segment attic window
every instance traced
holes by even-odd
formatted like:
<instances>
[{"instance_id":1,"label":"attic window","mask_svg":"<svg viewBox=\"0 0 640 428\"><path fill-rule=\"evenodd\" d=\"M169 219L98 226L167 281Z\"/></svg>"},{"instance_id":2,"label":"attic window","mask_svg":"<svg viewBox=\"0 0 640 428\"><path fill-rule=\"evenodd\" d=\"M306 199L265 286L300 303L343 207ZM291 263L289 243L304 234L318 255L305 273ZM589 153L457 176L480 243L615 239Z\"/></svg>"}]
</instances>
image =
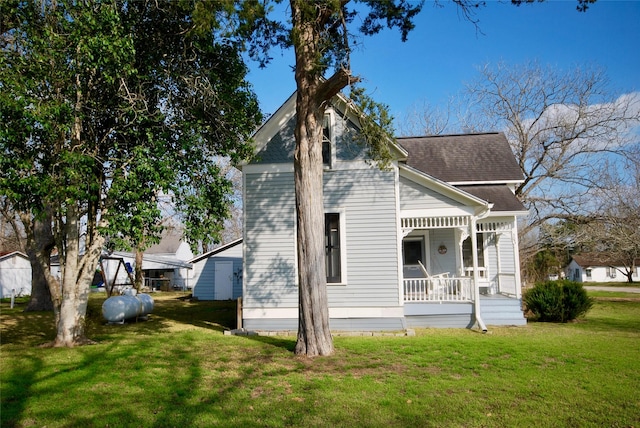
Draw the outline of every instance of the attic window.
<instances>
[{"instance_id":1,"label":"attic window","mask_svg":"<svg viewBox=\"0 0 640 428\"><path fill-rule=\"evenodd\" d=\"M322 145L322 157L324 165L330 167L331 165L332 150L331 137L331 119L329 114L325 114L323 120Z\"/></svg>"}]
</instances>

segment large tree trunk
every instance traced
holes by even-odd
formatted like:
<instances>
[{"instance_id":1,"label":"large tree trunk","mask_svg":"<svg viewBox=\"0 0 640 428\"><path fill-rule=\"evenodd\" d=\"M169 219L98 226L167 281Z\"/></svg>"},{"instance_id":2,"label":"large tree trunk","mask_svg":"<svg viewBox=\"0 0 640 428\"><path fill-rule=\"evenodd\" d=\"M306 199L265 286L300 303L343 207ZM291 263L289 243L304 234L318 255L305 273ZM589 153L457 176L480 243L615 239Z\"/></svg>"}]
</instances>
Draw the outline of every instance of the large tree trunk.
<instances>
[{"instance_id":1,"label":"large tree trunk","mask_svg":"<svg viewBox=\"0 0 640 428\"><path fill-rule=\"evenodd\" d=\"M295 353L310 356L329 355L334 352L333 342L329 326L328 303L324 262L324 217L323 194L323 168L321 147L322 119L324 112L324 103L318 103L317 94L320 82L315 70L316 48L318 44L319 36L312 22L305 21L306 16L301 9L306 6L293 0L291 4L294 27L298 29L299 40L295 44L297 97L296 108L297 120L295 130L296 147L294 155L294 171L297 217L297 242L299 294L299 323Z\"/></svg>"},{"instance_id":2,"label":"large tree trunk","mask_svg":"<svg viewBox=\"0 0 640 428\"><path fill-rule=\"evenodd\" d=\"M35 219L32 221L33 233L28 234L26 252L29 257L32 270L32 288L30 300L24 311L53 311L53 303L46 276L48 272L49 264L43 267L39 260L49 260L52 248L56 245L52 232L50 215L41 220ZM40 253L40 258L37 254Z\"/></svg>"},{"instance_id":3,"label":"large tree trunk","mask_svg":"<svg viewBox=\"0 0 640 428\"><path fill-rule=\"evenodd\" d=\"M329 326L328 304L324 255L323 167L320 141L322 130L322 110L318 118L319 109L313 105L303 92L299 91L297 97L297 123L295 133L297 143L295 153L294 167L297 217L297 240L299 283L299 327L295 353L310 356L333 354L334 348Z\"/></svg>"},{"instance_id":4,"label":"large tree trunk","mask_svg":"<svg viewBox=\"0 0 640 428\"><path fill-rule=\"evenodd\" d=\"M85 319L90 287L90 278L84 278L81 272L81 265L79 257L80 239L78 209L71 203L66 213L66 250L61 265L61 294L59 302L57 321L57 334L52 346L65 347L71 347L87 343L85 332ZM88 251L83 257L89 256Z\"/></svg>"},{"instance_id":5,"label":"large tree trunk","mask_svg":"<svg viewBox=\"0 0 640 428\"><path fill-rule=\"evenodd\" d=\"M340 4L327 4L321 9L304 0L291 0L296 66L295 74L297 89L296 112L297 118L295 130L296 148L294 154L294 171L297 217L297 237L299 296L299 324L295 353L309 356L330 355L335 351L329 325L329 313L326 281L324 235L322 136L323 117L328 101L350 82L349 70L342 69L329 79L323 80L318 62L322 39L322 31L329 20Z\"/></svg>"}]
</instances>

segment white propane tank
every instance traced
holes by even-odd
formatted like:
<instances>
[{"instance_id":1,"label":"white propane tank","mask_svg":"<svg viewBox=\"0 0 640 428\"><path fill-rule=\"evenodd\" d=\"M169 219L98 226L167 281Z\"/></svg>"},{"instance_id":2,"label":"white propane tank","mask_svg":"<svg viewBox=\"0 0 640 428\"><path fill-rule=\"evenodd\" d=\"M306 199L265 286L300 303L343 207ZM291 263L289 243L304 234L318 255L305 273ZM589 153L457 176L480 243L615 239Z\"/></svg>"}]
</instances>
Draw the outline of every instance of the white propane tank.
<instances>
[{"instance_id":1,"label":"white propane tank","mask_svg":"<svg viewBox=\"0 0 640 428\"><path fill-rule=\"evenodd\" d=\"M148 315L153 309L154 301L148 294L141 294L135 295L135 292L130 292L125 295L109 297L102 305L102 313L107 322L112 323L121 323L127 319L144 316Z\"/></svg>"},{"instance_id":2,"label":"white propane tank","mask_svg":"<svg viewBox=\"0 0 640 428\"><path fill-rule=\"evenodd\" d=\"M143 316L148 314L151 313L154 307L154 301L152 297L148 294L138 294L137 297L138 299L141 303L141 311L142 311L141 315Z\"/></svg>"}]
</instances>

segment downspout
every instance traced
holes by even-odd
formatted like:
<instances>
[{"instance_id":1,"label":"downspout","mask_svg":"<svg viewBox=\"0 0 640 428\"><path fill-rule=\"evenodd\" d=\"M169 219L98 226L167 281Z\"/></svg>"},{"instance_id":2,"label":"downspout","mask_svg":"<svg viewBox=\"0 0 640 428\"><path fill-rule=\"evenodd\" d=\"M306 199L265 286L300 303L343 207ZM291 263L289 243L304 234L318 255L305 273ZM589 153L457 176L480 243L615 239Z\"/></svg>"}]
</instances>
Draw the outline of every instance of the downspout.
<instances>
[{"instance_id":1,"label":"downspout","mask_svg":"<svg viewBox=\"0 0 640 428\"><path fill-rule=\"evenodd\" d=\"M481 317L480 310L480 296L478 280L479 272L478 268L477 245L477 220L487 217L493 207L493 203L487 203L482 211L476 216L471 216L471 232L470 230L472 249L473 270L474 286L474 305L476 320L483 333L486 333L488 330L484 322Z\"/></svg>"},{"instance_id":2,"label":"downspout","mask_svg":"<svg viewBox=\"0 0 640 428\"><path fill-rule=\"evenodd\" d=\"M480 310L480 297L478 281L479 270L478 269L477 242L477 220L475 216L472 216L470 225L471 229L470 234L472 249L473 275L474 297L474 305L476 322L483 333L487 333L487 328L481 317Z\"/></svg>"}]
</instances>

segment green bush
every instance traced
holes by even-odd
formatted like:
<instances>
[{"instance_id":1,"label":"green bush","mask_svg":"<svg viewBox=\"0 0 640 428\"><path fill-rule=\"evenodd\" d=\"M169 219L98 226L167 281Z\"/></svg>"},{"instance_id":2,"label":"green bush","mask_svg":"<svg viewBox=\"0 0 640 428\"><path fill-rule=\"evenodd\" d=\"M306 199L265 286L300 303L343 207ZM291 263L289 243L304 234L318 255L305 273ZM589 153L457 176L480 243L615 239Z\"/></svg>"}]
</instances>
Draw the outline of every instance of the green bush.
<instances>
[{"instance_id":1,"label":"green bush","mask_svg":"<svg viewBox=\"0 0 640 428\"><path fill-rule=\"evenodd\" d=\"M550 281L538 283L532 288L524 293L523 300L526 309L530 310L538 321L561 322L568 322L586 314L593 305L593 299L589 297L581 284L576 282L565 280L558 281Z\"/></svg>"}]
</instances>

